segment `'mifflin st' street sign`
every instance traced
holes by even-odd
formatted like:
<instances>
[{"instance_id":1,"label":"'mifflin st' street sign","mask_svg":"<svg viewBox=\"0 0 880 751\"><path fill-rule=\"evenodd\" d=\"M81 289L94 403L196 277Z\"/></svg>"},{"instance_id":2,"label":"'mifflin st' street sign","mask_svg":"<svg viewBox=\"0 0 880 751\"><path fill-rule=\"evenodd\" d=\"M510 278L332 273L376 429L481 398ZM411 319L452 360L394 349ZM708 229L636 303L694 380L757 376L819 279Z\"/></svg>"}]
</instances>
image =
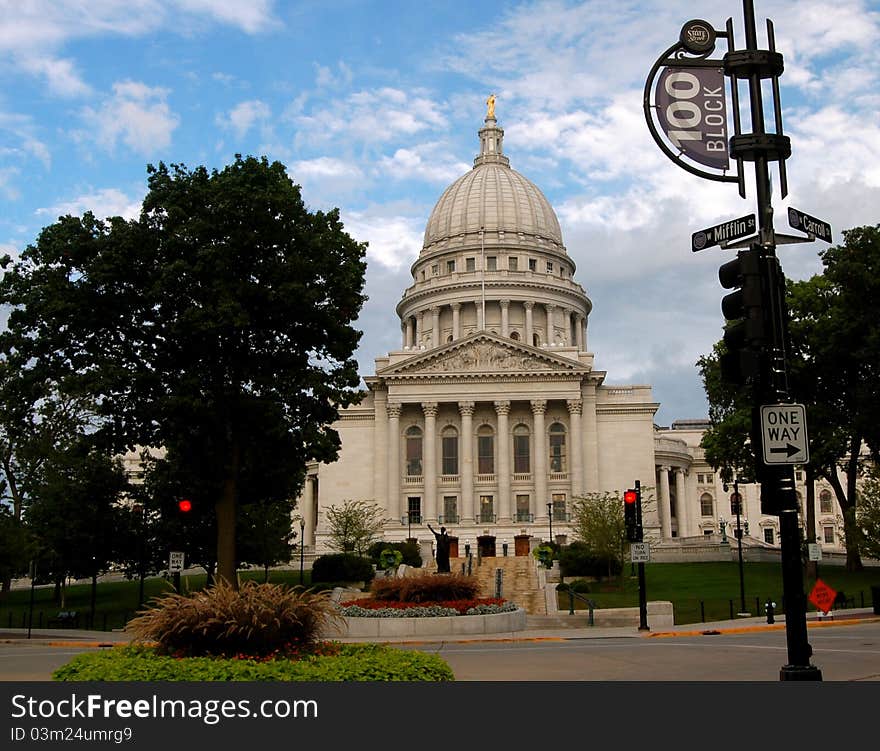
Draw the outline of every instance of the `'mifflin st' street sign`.
<instances>
[{"instance_id":1,"label":"'mifflin st' street sign","mask_svg":"<svg viewBox=\"0 0 880 751\"><path fill-rule=\"evenodd\" d=\"M696 252L717 245L724 245L730 241L744 237L756 231L756 218L753 213L697 232L692 234L692 251Z\"/></svg>"}]
</instances>

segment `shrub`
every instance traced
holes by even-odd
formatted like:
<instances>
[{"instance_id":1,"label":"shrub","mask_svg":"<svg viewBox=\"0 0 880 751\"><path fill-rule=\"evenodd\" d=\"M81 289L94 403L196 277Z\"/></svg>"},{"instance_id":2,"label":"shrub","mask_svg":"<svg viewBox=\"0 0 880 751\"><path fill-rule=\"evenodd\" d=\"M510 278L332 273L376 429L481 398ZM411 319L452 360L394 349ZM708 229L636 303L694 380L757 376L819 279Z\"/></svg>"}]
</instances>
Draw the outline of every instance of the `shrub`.
<instances>
[{"instance_id":1,"label":"shrub","mask_svg":"<svg viewBox=\"0 0 880 751\"><path fill-rule=\"evenodd\" d=\"M330 654L313 655L307 659L276 659L261 661L246 659L226 659L207 657L175 658L163 655L153 648L133 645L119 646L106 651L80 654L53 673L53 680L60 681L297 681L319 682L342 681L453 681L454 676L448 664L439 656L416 651L402 650L378 644L334 644Z\"/></svg>"},{"instance_id":2,"label":"shrub","mask_svg":"<svg viewBox=\"0 0 880 751\"><path fill-rule=\"evenodd\" d=\"M312 583L333 582L363 582L368 583L374 577L374 571L370 560L353 553L336 553L319 556L313 563L311 574Z\"/></svg>"},{"instance_id":3,"label":"shrub","mask_svg":"<svg viewBox=\"0 0 880 751\"><path fill-rule=\"evenodd\" d=\"M613 559L609 568L609 558L602 556L596 556L584 542L576 541L561 549L559 556L561 575L565 577L592 577L600 579L608 575L609 571L613 574L620 572L620 563Z\"/></svg>"},{"instance_id":4,"label":"shrub","mask_svg":"<svg viewBox=\"0 0 880 751\"><path fill-rule=\"evenodd\" d=\"M157 642L159 653L172 653L188 655L237 655L263 656L292 649L306 649L315 644L326 627L336 624L340 616L326 593L309 592L297 587L245 581L237 591L222 580L215 585L190 595L168 594L154 600L154 605L129 622L126 628L139 641Z\"/></svg>"},{"instance_id":5,"label":"shrub","mask_svg":"<svg viewBox=\"0 0 880 751\"><path fill-rule=\"evenodd\" d=\"M375 579L370 587L375 599L419 603L474 599L481 588L476 577L457 574L441 575L426 574L410 577Z\"/></svg>"},{"instance_id":6,"label":"shrub","mask_svg":"<svg viewBox=\"0 0 880 751\"><path fill-rule=\"evenodd\" d=\"M402 562L403 556L401 552L398 550L387 548L380 553L379 567L385 570L396 569Z\"/></svg>"},{"instance_id":7,"label":"shrub","mask_svg":"<svg viewBox=\"0 0 880 751\"><path fill-rule=\"evenodd\" d=\"M379 541L372 544L368 550L368 554L372 562L381 567L380 559L382 551L388 549L399 551L402 556L401 563L414 567L422 567L422 561L419 545L414 542L391 542Z\"/></svg>"},{"instance_id":8,"label":"shrub","mask_svg":"<svg viewBox=\"0 0 880 751\"><path fill-rule=\"evenodd\" d=\"M552 562L555 556L554 548L548 544L541 544L534 549L532 554L539 562L542 565L546 568L552 568Z\"/></svg>"}]
</instances>

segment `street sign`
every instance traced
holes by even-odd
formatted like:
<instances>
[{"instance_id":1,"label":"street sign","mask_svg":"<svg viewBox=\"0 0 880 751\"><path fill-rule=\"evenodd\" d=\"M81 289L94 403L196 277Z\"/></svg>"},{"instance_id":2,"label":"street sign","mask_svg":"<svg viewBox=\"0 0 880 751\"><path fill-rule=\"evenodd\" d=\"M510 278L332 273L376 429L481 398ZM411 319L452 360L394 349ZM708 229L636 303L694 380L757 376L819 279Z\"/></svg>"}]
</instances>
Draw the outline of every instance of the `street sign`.
<instances>
[{"instance_id":1,"label":"street sign","mask_svg":"<svg viewBox=\"0 0 880 751\"><path fill-rule=\"evenodd\" d=\"M183 570L184 566L184 552L180 551L171 551L169 554L169 559L168 568L169 572L179 572Z\"/></svg>"},{"instance_id":2,"label":"street sign","mask_svg":"<svg viewBox=\"0 0 880 751\"><path fill-rule=\"evenodd\" d=\"M631 561L634 563L644 563L650 561L650 547L648 542L633 542L631 545Z\"/></svg>"},{"instance_id":3,"label":"street sign","mask_svg":"<svg viewBox=\"0 0 880 751\"><path fill-rule=\"evenodd\" d=\"M831 610L837 594L835 590L818 578L808 598L819 610L826 614Z\"/></svg>"},{"instance_id":4,"label":"street sign","mask_svg":"<svg viewBox=\"0 0 880 751\"><path fill-rule=\"evenodd\" d=\"M804 405L796 404L761 405L761 426L764 463L769 465L788 464L805 464L809 462L809 451L805 410Z\"/></svg>"},{"instance_id":5,"label":"street sign","mask_svg":"<svg viewBox=\"0 0 880 751\"><path fill-rule=\"evenodd\" d=\"M753 213L700 231L692 234L692 251L695 252L739 238L744 237L756 231L756 218Z\"/></svg>"},{"instance_id":6,"label":"street sign","mask_svg":"<svg viewBox=\"0 0 880 751\"><path fill-rule=\"evenodd\" d=\"M818 561L822 560L822 554L820 545L816 543L808 543L808 559L811 561Z\"/></svg>"},{"instance_id":7,"label":"street sign","mask_svg":"<svg viewBox=\"0 0 880 751\"><path fill-rule=\"evenodd\" d=\"M790 206L787 211L789 224L792 228L800 230L828 242L832 242L832 230L831 225L821 220L806 214Z\"/></svg>"}]
</instances>

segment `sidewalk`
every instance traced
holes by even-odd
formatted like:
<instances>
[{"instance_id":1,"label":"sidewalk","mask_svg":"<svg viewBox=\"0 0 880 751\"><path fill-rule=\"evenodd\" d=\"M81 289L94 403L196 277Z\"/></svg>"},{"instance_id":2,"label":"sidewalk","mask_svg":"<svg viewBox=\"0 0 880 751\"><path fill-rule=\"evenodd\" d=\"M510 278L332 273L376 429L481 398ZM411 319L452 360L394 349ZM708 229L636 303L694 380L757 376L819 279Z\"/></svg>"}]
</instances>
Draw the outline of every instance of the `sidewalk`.
<instances>
[{"instance_id":1,"label":"sidewalk","mask_svg":"<svg viewBox=\"0 0 880 751\"><path fill-rule=\"evenodd\" d=\"M706 623L684 624L653 630L640 631L637 626L617 627L549 628L533 627L522 630L479 635L433 636L419 636L372 639L361 637L346 637L337 639L342 642L421 643L495 641L561 640L623 638L656 638L781 630L785 630L785 619L784 615L775 617L775 623L768 625L766 617L750 617ZM130 635L116 631L107 632L64 629L33 629L29 640L26 629L0 629L0 643L28 643L57 647L104 648L131 641ZM817 617L817 613L809 613L807 617L808 629L853 625L870 622L880 622L880 615L873 614L873 608L852 608L841 611L837 611L826 617Z\"/></svg>"}]
</instances>

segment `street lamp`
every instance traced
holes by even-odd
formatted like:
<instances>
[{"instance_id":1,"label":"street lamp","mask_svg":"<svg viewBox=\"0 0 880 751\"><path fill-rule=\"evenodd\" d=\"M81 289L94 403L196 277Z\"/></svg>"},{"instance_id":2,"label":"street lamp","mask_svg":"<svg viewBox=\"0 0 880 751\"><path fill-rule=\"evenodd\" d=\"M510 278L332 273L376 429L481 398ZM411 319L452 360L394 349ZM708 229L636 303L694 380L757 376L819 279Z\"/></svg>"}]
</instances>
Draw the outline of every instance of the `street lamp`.
<instances>
[{"instance_id":1,"label":"street lamp","mask_svg":"<svg viewBox=\"0 0 880 751\"><path fill-rule=\"evenodd\" d=\"M305 524L304 517L300 517L300 528L301 532L300 537L300 573L299 582L301 586L304 584L304 530Z\"/></svg>"},{"instance_id":2,"label":"street lamp","mask_svg":"<svg viewBox=\"0 0 880 751\"><path fill-rule=\"evenodd\" d=\"M408 529L407 541L412 540L411 529L411 517L409 513L404 513L401 518L401 524L406 524Z\"/></svg>"},{"instance_id":3,"label":"street lamp","mask_svg":"<svg viewBox=\"0 0 880 751\"><path fill-rule=\"evenodd\" d=\"M553 544L553 534L552 525L553 517L552 510L553 506L552 502L547 504L548 509L549 529L550 543Z\"/></svg>"}]
</instances>

